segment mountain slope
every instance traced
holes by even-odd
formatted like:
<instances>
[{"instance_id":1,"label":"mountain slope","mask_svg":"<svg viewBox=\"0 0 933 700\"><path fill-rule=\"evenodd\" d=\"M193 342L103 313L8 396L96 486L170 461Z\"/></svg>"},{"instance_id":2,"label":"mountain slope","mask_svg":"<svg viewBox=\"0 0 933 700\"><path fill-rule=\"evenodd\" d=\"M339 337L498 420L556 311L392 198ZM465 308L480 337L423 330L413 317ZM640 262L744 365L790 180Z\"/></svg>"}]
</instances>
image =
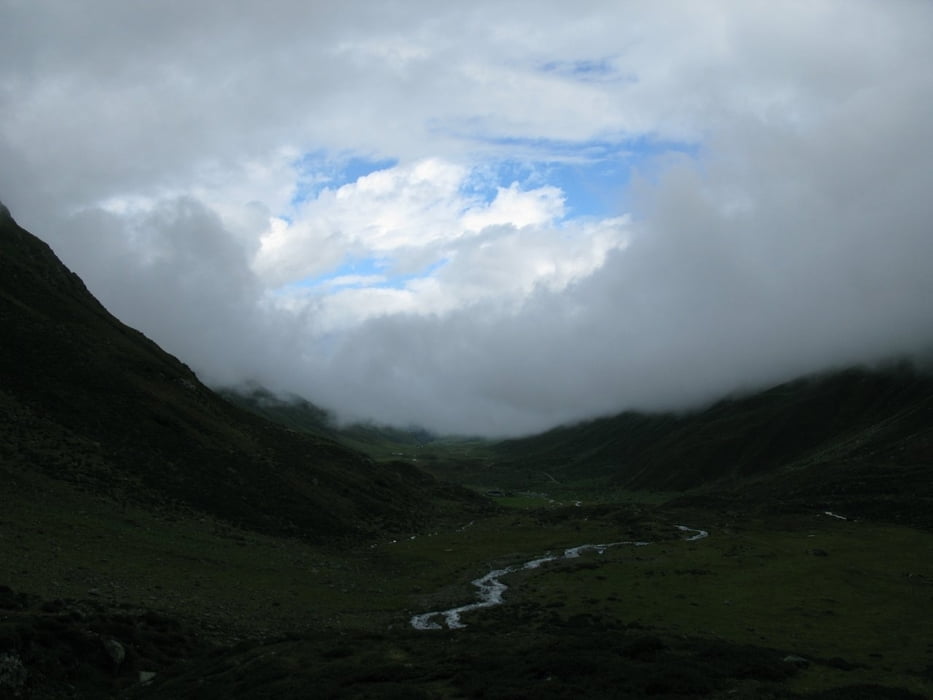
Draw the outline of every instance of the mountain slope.
<instances>
[{"instance_id":1,"label":"mountain slope","mask_svg":"<svg viewBox=\"0 0 933 700\"><path fill-rule=\"evenodd\" d=\"M257 389L228 395L236 404L301 431L327 436L375 455L403 455L444 479L483 487L540 491L600 489L673 493L700 489L704 496L681 497L677 503L700 502L773 508L836 509L889 520L933 526L933 443L933 378L903 362L880 368L856 368L799 379L754 394L722 400L704 410L677 414L644 414L632 412L555 429L533 436L496 443L476 440L438 439L426 434L363 426L335 429L326 412L301 399L284 400Z\"/></svg>"},{"instance_id":2,"label":"mountain slope","mask_svg":"<svg viewBox=\"0 0 933 700\"><path fill-rule=\"evenodd\" d=\"M793 381L750 396L723 400L702 411L683 414L625 414L556 429L537 436L499 443L492 448L499 460L497 472L529 475L534 471L564 482L595 477L619 488L634 490L679 491L701 488L763 501L808 500L812 505L841 503L890 518L902 506L919 517L933 497L933 378L904 364L881 369L854 369ZM879 511L878 503L887 499L888 505Z\"/></svg>"},{"instance_id":3,"label":"mountain slope","mask_svg":"<svg viewBox=\"0 0 933 700\"><path fill-rule=\"evenodd\" d=\"M294 433L234 407L202 385L192 371L140 333L122 324L101 306L76 275L64 267L47 245L17 225L4 207L0 213L0 458L6 481L15 486L17 472L33 469L108 497L202 510L258 531L313 537L360 534L380 529L410 529L432 515L431 502L441 500L459 507L470 503L465 493L442 485L406 464L376 465L369 458L328 439Z\"/></svg>"},{"instance_id":4,"label":"mountain slope","mask_svg":"<svg viewBox=\"0 0 933 700\"><path fill-rule=\"evenodd\" d=\"M339 427L335 415L298 396L280 397L261 387L254 385L238 387L221 389L217 392L229 402L257 415L297 431L336 440L342 444L376 458L390 461L404 451L409 451L436 440L436 436L422 429L403 429L371 424L357 423Z\"/></svg>"}]
</instances>

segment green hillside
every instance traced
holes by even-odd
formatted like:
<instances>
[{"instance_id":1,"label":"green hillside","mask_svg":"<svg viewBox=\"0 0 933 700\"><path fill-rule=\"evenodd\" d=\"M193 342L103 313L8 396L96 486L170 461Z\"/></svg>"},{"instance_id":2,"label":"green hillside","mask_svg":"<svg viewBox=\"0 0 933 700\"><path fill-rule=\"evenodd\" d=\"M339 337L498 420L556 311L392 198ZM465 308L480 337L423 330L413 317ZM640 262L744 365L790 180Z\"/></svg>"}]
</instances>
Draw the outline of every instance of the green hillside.
<instances>
[{"instance_id":1,"label":"green hillside","mask_svg":"<svg viewBox=\"0 0 933 700\"><path fill-rule=\"evenodd\" d=\"M885 501L888 517L898 516L896 504L907 499L913 504L901 516L932 526L933 472L933 378L905 364L879 369L853 369L793 381L756 394L723 400L702 411L680 414L624 414L557 429L535 436L500 443L492 447L497 459L493 474L516 488L522 479L542 487L555 482L572 484L590 480L605 488L672 493L696 490L730 499L769 501L771 505L796 498L816 507L842 505L878 515L883 508L868 501Z\"/></svg>"},{"instance_id":2,"label":"green hillside","mask_svg":"<svg viewBox=\"0 0 933 700\"><path fill-rule=\"evenodd\" d=\"M834 509L933 528L933 377L908 363L894 363L883 367L850 369L803 378L756 393L724 399L704 409L676 414L627 413L554 429L538 435L498 442L463 438L439 438L426 433L375 426L336 427L325 411L302 399L282 399L261 391L226 394L229 399L248 409L294 429L332 438L381 459L410 461L442 478L484 491L548 493L558 499L590 494L631 494L657 502L677 497L677 503L710 502L745 508Z\"/></svg>"},{"instance_id":3,"label":"green hillside","mask_svg":"<svg viewBox=\"0 0 933 700\"><path fill-rule=\"evenodd\" d=\"M423 446L437 441L437 437L422 429L415 428L408 430L372 424L355 423L344 426L338 425L334 415L298 395L281 397L259 386L243 386L221 389L217 392L228 401L250 412L291 429L337 441L353 449L364 453L377 460L392 461L399 457L408 457Z\"/></svg>"},{"instance_id":4,"label":"green hillside","mask_svg":"<svg viewBox=\"0 0 933 700\"><path fill-rule=\"evenodd\" d=\"M312 538L360 535L377 531L418 528L439 512L434 501L452 509L470 505L469 494L445 487L406 463L383 465L330 439L290 431L234 407L205 387L189 369L138 332L119 322L94 299L78 277L65 268L46 245L17 225L5 208L0 213L0 453L6 483L16 485L20 472L33 470L116 499L199 510L258 531Z\"/></svg>"}]
</instances>

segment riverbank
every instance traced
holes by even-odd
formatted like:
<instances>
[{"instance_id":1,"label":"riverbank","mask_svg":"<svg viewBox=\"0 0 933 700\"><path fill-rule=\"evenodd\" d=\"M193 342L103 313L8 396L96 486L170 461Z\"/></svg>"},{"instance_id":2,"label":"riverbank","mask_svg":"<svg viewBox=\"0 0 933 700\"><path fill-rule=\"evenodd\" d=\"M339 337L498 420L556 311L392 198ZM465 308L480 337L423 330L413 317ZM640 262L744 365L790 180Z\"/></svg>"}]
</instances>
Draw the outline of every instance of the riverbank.
<instances>
[{"instance_id":1,"label":"riverbank","mask_svg":"<svg viewBox=\"0 0 933 700\"><path fill-rule=\"evenodd\" d=\"M423 631L443 629L442 625L431 620L441 617L448 629L463 629L466 625L461 622L461 614L502 604L504 594L508 587L501 579L506 576L521 570L539 569L542 565L552 562L577 558L585 552L591 551L602 555L606 550L614 547L627 546L640 547L650 545L648 541L621 541L605 544L586 544L568 548L558 554L547 554L519 565L493 570L471 582L477 589L477 601L442 611L433 611L413 616L410 621L412 628ZM678 525L677 529L682 532L694 533L683 539L693 541L707 537L709 533L704 530Z\"/></svg>"}]
</instances>

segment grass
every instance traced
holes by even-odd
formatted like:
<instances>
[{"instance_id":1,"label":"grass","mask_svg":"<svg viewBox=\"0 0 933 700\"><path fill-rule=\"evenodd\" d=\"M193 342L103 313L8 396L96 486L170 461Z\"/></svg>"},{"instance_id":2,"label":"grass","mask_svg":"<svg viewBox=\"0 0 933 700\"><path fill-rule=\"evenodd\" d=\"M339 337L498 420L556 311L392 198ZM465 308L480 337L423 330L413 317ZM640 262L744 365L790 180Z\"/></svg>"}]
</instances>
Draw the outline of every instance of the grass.
<instances>
[{"instance_id":1,"label":"grass","mask_svg":"<svg viewBox=\"0 0 933 700\"><path fill-rule=\"evenodd\" d=\"M858 685L884 685L927 697L933 689L924 669L931 663L927 625L931 612L929 550L932 536L908 529L867 523L847 523L814 516L799 522L755 522L729 527L721 522L708 539L690 543L674 537L641 548L621 547L510 576L506 605L465 614L466 630L415 633L402 620L390 629L348 625L329 641L310 633L293 640L242 651L219 662L228 670L274 651L276 670L267 670L281 697L297 697L309 687L333 688L338 695L372 697L510 697L523 693L540 697L603 696L638 697L655 694L744 697L795 697ZM407 614L470 601L469 580L484 571L582 541L604 541L620 533L608 523L568 519L551 522L515 512L508 527L501 517L475 523L471 528L378 545L373 556L384 572L394 571L399 578L386 584L387 599L407 599ZM794 654L810 660L803 670L781 659ZM640 525L659 535L668 523L648 520ZM162 690L182 688L183 677Z\"/></svg>"},{"instance_id":2,"label":"grass","mask_svg":"<svg viewBox=\"0 0 933 700\"><path fill-rule=\"evenodd\" d=\"M166 509L157 512L108 498L91 496L73 487L36 473L24 473L0 495L0 561L6 562L2 584L49 599L88 598L134 605L197 621L225 641L314 628L334 628L347 625L379 630L407 622L407 610L421 604L424 596L454 585L461 593L469 591L469 580L490 562L535 555L544 548L577 544L580 538L608 537L609 527L600 521L569 526L563 522L543 527L537 519L507 514L449 525L427 533L395 534L359 546L338 548L255 533L191 511Z\"/></svg>"},{"instance_id":3,"label":"grass","mask_svg":"<svg viewBox=\"0 0 933 700\"><path fill-rule=\"evenodd\" d=\"M711 512L670 512L647 505L614 504L528 508L533 501L461 524L341 549L238 530L218 520L182 511L150 511L89 495L35 473L1 495L0 550L5 584L46 599L86 599L104 605L154 610L193 625L205 639L232 646L228 652L194 658L151 690L156 698L174 694L172 679L208 678L221 689L255 687L257 693L280 687L283 697L299 697L306 687L365 688L367 693L424 692L426 697L508 696L508 688L537 687L542 663L562 674L561 688L582 687L574 671L606 656L587 680L592 693L624 671L634 697L687 667L681 681L701 694L729 689L777 698L872 682L930 696L933 653L927 625L933 614L933 533L871 522L843 521L814 513L800 518L733 519ZM464 614L467 630L417 633L408 626L410 615L471 602L475 593L470 581L491 569L521 562L577 544L613 542L622 539L652 540L646 547L622 546L509 576L505 606ZM681 522L711 530L710 538L686 543L673 526ZM780 660L790 653L811 660L806 669L790 670ZM462 673L473 666L487 669L485 690ZM245 664L253 671L238 680L234 670ZM709 655L727 663L721 670L708 664Z\"/></svg>"},{"instance_id":4,"label":"grass","mask_svg":"<svg viewBox=\"0 0 933 700\"><path fill-rule=\"evenodd\" d=\"M140 506L95 494L25 469L0 491L0 558L4 584L48 599L90 600L107 607L154 610L195 627L198 637L224 645L249 644L209 656L198 656L153 689L154 697L172 696L172 679L211 678L221 689L255 687L258 694L283 682L283 697L299 697L306 687L366 688L360 693L424 691L426 697L490 696L542 682L534 658L563 673L568 687L580 687L574 673L611 648L660 644L649 663L637 655L622 664L635 697L674 674L684 660L723 654L732 666L706 677L700 660L683 682L693 690L727 688L756 695L818 692L870 682L932 696L933 647L927 629L933 608L933 533L880 523L843 521L821 515L753 517L707 511L670 511L646 501L661 500L656 494L598 492L575 484L555 486L549 495L564 506L527 494L499 498L500 511L427 531L388 535L361 545L340 548L251 532L183 508ZM621 547L508 577L507 605L463 615L467 630L417 634L407 625L410 615L472 602L475 592L469 581L490 570L583 543L610 542L622 539L652 540L646 548ZM673 525L680 523L708 528L711 538L692 543L681 541ZM792 674L779 662L788 653L810 658L809 666ZM746 653L762 657L761 677L743 678ZM592 694L622 671L593 668ZM487 687L479 687L462 672L472 666L486 669ZM252 675L236 680L235 663L247 663ZM281 659L270 661L269 649L282 649ZM620 664L617 651L604 662Z\"/></svg>"},{"instance_id":5,"label":"grass","mask_svg":"<svg viewBox=\"0 0 933 700\"><path fill-rule=\"evenodd\" d=\"M709 539L696 542L670 542L636 549L620 548L559 565L549 572L529 574L515 594L520 601L556 611L565 619L582 614L634 623L669 634L722 639L735 643L772 647L815 660L843 659L853 669L844 672L826 663L813 663L790 686L799 691L821 690L844 683L871 682L896 685L926 694L933 692L933 685L922 673L933 664L933 652L928 629L933 609L933 535L906 528L840 521L814 516L795 523L751 523L715 530Z\"/></svg>"},{"instance_id":6,"label":"grass","mask_svg":"<svg viewBox=\"0 0 933 700\"><path fill-rule=\"evenodd\" d=\"M499 506L505 508L523 510L535 509L544 507L550 502L554 502L545 494L518 494L493 497L493 501Z\"/></svg>"}]
</instances>

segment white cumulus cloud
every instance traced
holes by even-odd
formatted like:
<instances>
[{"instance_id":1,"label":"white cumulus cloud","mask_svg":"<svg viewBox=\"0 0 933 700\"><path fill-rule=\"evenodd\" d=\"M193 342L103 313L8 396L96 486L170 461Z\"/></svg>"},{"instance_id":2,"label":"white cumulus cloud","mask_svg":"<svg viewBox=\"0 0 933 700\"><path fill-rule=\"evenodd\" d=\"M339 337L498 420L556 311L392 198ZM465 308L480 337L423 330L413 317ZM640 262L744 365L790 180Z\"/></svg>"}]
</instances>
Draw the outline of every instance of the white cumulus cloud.
<instances>
[{"instance_id":1,"label":"white cumulus cloud","mask_svg":"<svg viewBox=\"0 0 933 700\"><path fill-rule=\"evenodd\" d=\"M0 0L0 197L22 224L47 240L110 309L219 385L249 380L304 395L346 416L453 431L511 434L627 408L679 408L815 370L898 355L923 355L933 347L932 222L933 218L933 5L920 2L645 1L402 3L272 0L266 3L129 3L122 0Z\"/></svg>"}]
</instances>

